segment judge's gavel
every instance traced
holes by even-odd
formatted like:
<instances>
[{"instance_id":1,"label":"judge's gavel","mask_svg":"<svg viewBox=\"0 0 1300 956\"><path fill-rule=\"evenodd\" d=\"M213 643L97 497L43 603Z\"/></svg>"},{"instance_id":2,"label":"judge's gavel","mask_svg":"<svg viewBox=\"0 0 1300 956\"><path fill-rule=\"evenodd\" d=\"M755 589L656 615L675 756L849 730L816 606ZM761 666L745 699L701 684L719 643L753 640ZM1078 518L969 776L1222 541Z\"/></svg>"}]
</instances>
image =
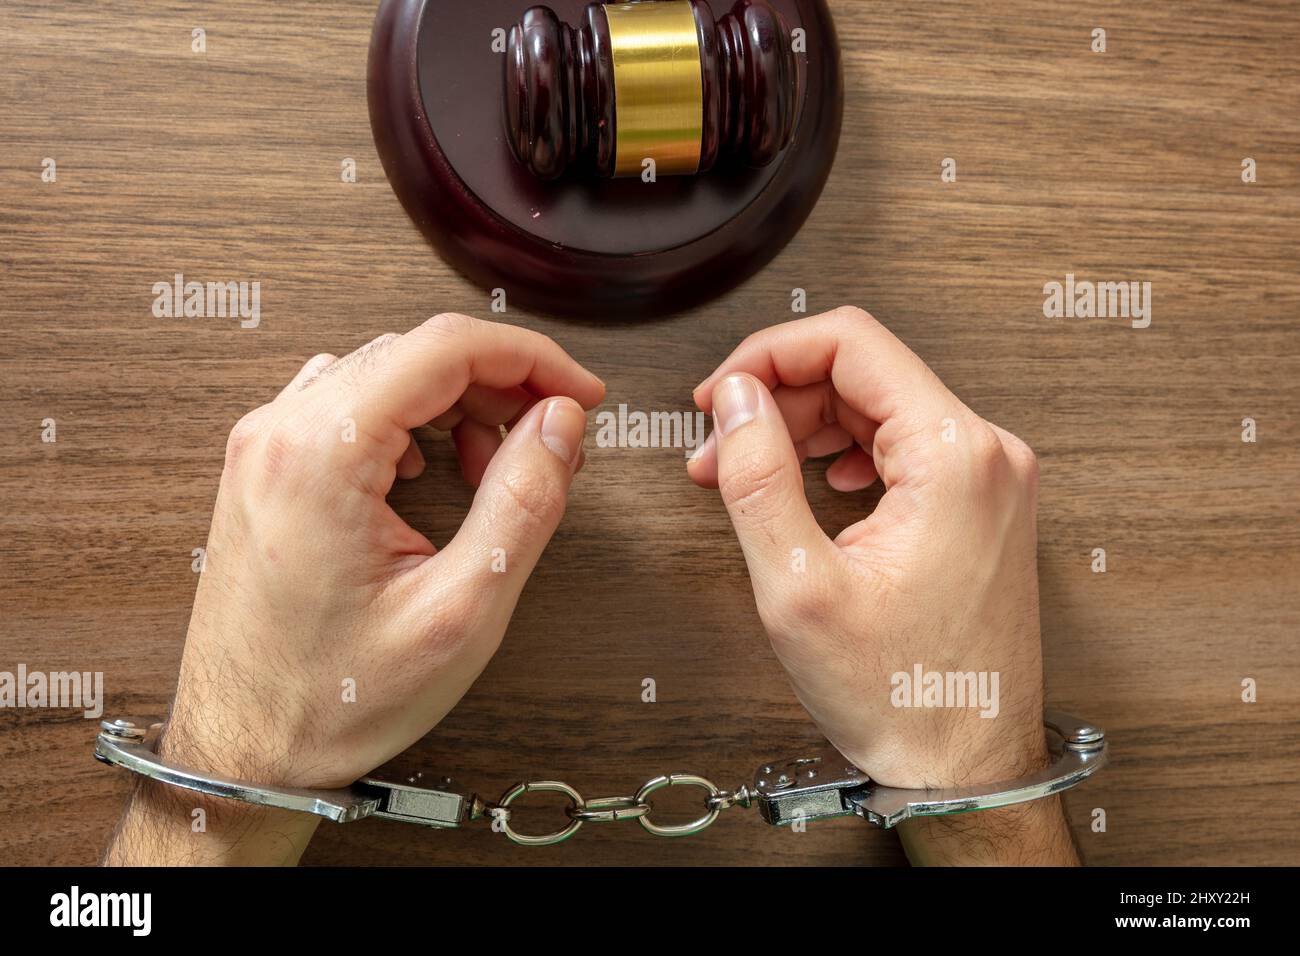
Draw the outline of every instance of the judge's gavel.
<instances>
[{"instance_id":1,"label":"judge's gavel","mask_svg":"<svg viewBox=\"0 0 1300 956\"><path fill-rule=\"evenodd\" d=\"M508 139L517 159L542 180L554 179L573 169L604 177L640 176L652 166L656 176L707 172L726 157L759 167L772 163L791 139L798 99L798 71L789 27L765 0L737 0L731 12L717 19L703 0L638 0L628 3L587 5L581 26L568 26L547 6L532 6L510 30L506 55L505 110Z\"/></svg>"}]
</instances>

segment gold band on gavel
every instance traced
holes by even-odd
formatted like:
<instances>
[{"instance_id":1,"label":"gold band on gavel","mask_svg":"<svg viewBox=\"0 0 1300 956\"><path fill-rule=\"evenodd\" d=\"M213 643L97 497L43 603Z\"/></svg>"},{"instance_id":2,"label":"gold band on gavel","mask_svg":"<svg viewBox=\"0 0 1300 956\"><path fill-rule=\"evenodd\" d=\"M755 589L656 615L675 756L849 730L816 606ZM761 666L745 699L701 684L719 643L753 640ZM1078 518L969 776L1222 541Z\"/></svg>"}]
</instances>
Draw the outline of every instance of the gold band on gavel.
<instances>
[{"instance_id":1,"label":"gold band on gavel","mask_svg":"<svg viewBox=\"0 0 1300 956\"><path fill-rule=\"evenodd\" d=\"M654 159L656 175L680 175L697 173L700 161L703 115L703 86L699 36L693 11L688 0L644 0L635 3L609 4L604 7L609 27L614 76L616 121L615 176L640 176L646 159Z\"/></svg>"}]
</instances>

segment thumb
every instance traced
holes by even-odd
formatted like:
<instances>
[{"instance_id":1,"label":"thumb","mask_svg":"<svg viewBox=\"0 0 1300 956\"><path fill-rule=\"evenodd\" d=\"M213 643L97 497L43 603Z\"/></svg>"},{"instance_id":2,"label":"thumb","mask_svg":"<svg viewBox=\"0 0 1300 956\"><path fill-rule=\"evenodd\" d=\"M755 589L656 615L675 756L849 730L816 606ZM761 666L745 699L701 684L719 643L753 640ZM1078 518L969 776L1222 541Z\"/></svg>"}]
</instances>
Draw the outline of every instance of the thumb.
<instances>
[{"instance_id":1,"label":"thumb","mask_svg":"<svg viewBox=\"0 0 1300 956\"><path fill-rule=\"evenodd\" d=\"M713 388L712 397L718 464L718 486L729 513L748 566L760 613L785 605L783 598L798 589L801 557L810 564L833 546L813 516L806 499L799 460L784 420L769 390L752 375L741 373L724 378Z\"/></svg>"},{"instance_id":2,"label":"thumb","mask_svg":"<svg viewBox=\"0 0 1300 956\"><path fill-rule=\"evenodd\" d=\"M457 534L439 554L430 559L472 588L479 597L475 602L508 618L527 580L564 514L569 486L581 457L587 422L586 413L575 400L561 397L538 403L515 425L490 461L469 512Z\"/></svg>"}]
</instances>

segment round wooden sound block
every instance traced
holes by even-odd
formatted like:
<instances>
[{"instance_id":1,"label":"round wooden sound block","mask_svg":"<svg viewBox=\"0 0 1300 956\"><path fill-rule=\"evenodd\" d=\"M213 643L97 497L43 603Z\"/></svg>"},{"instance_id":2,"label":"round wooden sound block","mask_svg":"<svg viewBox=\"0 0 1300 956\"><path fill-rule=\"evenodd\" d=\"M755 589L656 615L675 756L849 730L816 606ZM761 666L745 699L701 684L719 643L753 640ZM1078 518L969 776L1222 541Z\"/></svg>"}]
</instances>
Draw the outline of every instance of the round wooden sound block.
<instances>
[{"instance_id":1,"label":"round wooden sound block","mask_svg":"<svg viewBox=\"0 0 1300 956\"><path fill-rule=\"evenodd\" d=\"M840 132L843 84L835 30L824 0L652 0L608 5L552 0L542 9L517 0L382 0L369 53L368 90L372 129L387 176L407 212L451 265L486 289L505 289L508 302L563 316L610 318L656 315L687 308L720 294L759 270L793 237L813 207L831 170Z\"/></svg>"}]
</instances>

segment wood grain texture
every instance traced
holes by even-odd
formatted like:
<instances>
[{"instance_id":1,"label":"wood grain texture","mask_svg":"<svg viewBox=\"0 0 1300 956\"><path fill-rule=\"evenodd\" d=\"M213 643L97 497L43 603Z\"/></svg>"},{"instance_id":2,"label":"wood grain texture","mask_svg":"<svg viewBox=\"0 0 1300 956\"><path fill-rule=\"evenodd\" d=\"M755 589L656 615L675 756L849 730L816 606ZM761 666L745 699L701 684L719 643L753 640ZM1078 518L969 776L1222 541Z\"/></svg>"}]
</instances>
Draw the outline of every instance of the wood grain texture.
<instances>
[{"instance_id":1,"label":"wood grain texture","mask_svg":"<svg viewBox=\"0 0 1300 956\"><path fill-rule=\"evenodd\" d=\"M748 332L790 317L790 289L807 288L813 312L850 302L871 309L979 413L1023 436L1040 454L1042 611L1049 701L1101 722L1113 735L1114 765L1066 799L1086 858L1096 864L1300 864L1298 457L1300 290L1300 8L1290 2L904 4L834 2L846 62L845 134L831 182L806 228L772 265L728 297L687 315L650 323L566 323L512 311L508 320L550 333L610 384L610 405L685 410L692 387ZM367 127L364 72L372 5L340 2L90 3L5 1L0 21L0 668L104 670L109 714L161 715L170 696L195 583L190 552L204 542L228 429L244 411L269 399L310 354L343 351L447 309L488 317L488 298L434 258L384 182ZM677 451L592 449L565 521L525 594L501 652L457 710L404 759L412 766L449 772L490 795L536 774L567 780L589 795L627 792L658 772L695 771L730 786L760 761L817 740L762 637L742 559L716 494L693 488ZM900 864L897 838L845 820L790 835L734 812L693 840L657 841L633 825L593 827L551 850L516 849L489 832L440 833L378 822L320 829L308 863ZM89 758L95 725L68 711L0 711L0 863L90 863L97 858L129 781ZM1044 319L1042 285L1065 276L1153 282L1153 324ZM152 284L179 272L197 280L260 280L262 324L152 318ZM398 509L437 542L447 540L470 499L442 442L429 439L430 475L397 494ZM851 523L873 498L834 495L810 465L808 491L828 530ZM1259 702L1239 702L1242 678L1259 680ZM657 679L658 704L640 703L640 681ZM940 183L942 158L957 159L958 182ZM344 157L357 159L358 183L339 182ZM1108 573L1090 573L1094 547L1108 550ZM58 183L41 183L42 158L57 159ZM1258 443L1240 441L1245 416L1258 419ZM1107 833L1088 829L1093 807L1108 811ZM1255 158L1260 181L1243 185L1240 162ZM58 444L40 442L45 417L58 421ZM1108 30L1107 53L1088 49L1096 26ZM191 28L202 26L208 52L190 52Z\"/></svg>"}]
</instances>

